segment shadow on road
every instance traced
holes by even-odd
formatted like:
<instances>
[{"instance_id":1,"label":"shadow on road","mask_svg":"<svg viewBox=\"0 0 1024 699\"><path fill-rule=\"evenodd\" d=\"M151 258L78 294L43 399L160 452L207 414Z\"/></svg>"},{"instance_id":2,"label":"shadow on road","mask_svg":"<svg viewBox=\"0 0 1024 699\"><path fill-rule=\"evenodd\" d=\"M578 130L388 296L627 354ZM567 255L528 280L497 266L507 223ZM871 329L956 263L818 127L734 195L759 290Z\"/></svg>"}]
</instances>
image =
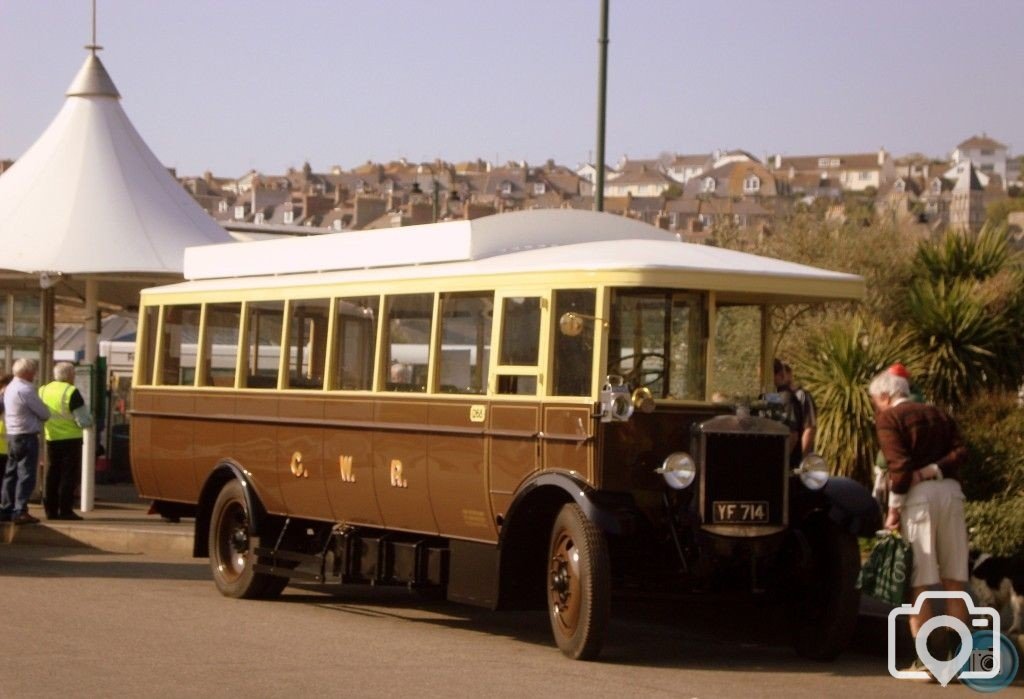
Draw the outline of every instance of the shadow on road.
<instances>
[{"instance_id":1,"label":"shadow on road","mask_svg":"<svg viewBox=\"0 0 1024 699\"><path fill-rule=\"evenodd\" d=\"M612 616L600 662L633 666L749 672L825 673L848 677L885 675L885 625L878 620L863 617L853 649L833 663L811 662L798 656L788 644L787 622L781 609L744 601L711 599L699 596L647 599L634 594L621 594L614 597ZM307 589L290 588L280 601L295 604L310 604L339 613L386 618L413 623L434 625L506 637L555 650L545 611L490 611L437 600L421 601L404 589L360 588L327 595Z\"/></svg>"},{"instance_id":2,"label":"shadow on road","mask_svg":"<svg viewBox=\"0 0 1024 699\"><path fill-rule=\"evenodd\" d=\"M204 559L197 559L195 563L178 561L162 561L154 556L142 554L113 554L86 547L70 547L2 546L0 550L0 577L57 577L196 580L210 580L209 566ZM57 561L61 562L58 568L52 564ZM125 557L135 559L125 561Z\"/></svg>"}]
</instances>

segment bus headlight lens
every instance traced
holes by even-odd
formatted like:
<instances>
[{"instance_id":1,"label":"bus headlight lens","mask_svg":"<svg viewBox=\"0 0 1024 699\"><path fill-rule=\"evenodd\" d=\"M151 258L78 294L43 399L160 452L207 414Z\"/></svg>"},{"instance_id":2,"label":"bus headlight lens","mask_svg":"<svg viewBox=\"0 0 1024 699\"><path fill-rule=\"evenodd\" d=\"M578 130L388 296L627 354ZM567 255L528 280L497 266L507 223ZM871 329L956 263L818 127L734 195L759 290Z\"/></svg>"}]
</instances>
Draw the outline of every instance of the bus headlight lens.
<instances>
[{"instance_id":1,"label":"bus headlight lens","mask_svg":"<svg viewBox=\"0 0 1024 699\"><path fill-rule=\"evenodd\" d=\"M669 487L678 490L684 489L691 485L695 479L697 470L696 465L692 457L684 452L676 452L669 455L665 460L661 468L655 469L655 473L661 474Z\"/></svg>"},{"instance_id":2,"label":"bus headlight lens","mask_svg":"<svg viewBox=\"0 0 1024 699\"><path fill-rule=\"evenodd\" d=\"M829 476L829 471L828 466L824 459L820 456L812 453L804 458L796 472L804 486L811 490L819 490L824 487L828 480Z\"/></svg>"}]
</instances>

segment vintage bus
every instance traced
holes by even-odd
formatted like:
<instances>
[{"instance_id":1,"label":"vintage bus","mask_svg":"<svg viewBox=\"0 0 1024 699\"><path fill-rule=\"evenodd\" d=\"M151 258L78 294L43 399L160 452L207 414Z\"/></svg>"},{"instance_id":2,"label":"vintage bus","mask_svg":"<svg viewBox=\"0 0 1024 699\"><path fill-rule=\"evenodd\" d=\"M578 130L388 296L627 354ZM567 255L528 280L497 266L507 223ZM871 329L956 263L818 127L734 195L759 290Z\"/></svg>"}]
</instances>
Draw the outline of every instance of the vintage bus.
<instances>
[{"instance_id":1,"label":"vintage bus","mask_svg":"<svg viewBox=\"0 0 1024 699\"><path fill-rule=\"evenodd\" d=\"M132 470L138 490L166 517L195 516L194 554L209 558L213 579L223 595L272 598L291 580L314 584L397 584L440 591L450 600L489 607L546 606L556 643L570 658L594 658L602 647L612 589L618 585L684 587L726 582L747 590L774 591L794 605L794 638L800 651L812 657L834 657L849 639L857 613L858 534L876 531L878 508L860 484L829 476L821 458L811 456L794 471L787 462L788 427L759 414L759 397L771 386L771 307L856 299L864 292L860 277L689 243L660 229L618 216L567 210L540 210L404 228L192 248L185 253L185 282L142 292L131 418Z\"/></svg>"}]
</instances>

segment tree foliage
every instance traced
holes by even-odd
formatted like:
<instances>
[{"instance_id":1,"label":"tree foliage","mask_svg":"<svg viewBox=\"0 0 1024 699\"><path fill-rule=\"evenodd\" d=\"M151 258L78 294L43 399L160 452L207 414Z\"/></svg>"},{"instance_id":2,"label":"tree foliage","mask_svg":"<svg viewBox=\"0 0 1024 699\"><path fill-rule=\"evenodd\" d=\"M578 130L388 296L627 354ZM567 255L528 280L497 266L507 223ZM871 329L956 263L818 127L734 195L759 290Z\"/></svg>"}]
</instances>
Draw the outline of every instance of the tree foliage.
<instances>
[{"instance_id":1,"label":"tree foliage","mask_svg":"<svg viewBox=\"0 0 1024 699\"><path fill-rule=\"evenodd\" d=\"M1010 249L1005 226L986 226L977 237L951 232L935 243L922 245L913 261L914 278L906 298L906 323L915 333L927 360L919 379L933 400L950 408L958 406L987 389L1013 389L1019 383L1024 372L1024 340L1024 277L1018 256Z\"/></svg>"},{"instance_id":2,"label":"tree foliage","mask_svg":"<svg viewBox=\"0 0 1024 699\"><path fill-rule=\"evenodd\" d=\"M865 388L874 376L898 360L910 366L918 366L922 362L912 333L881 324L876 320L858 316L852 323L836 322L812 335L805 351L797 355L797 360L803 368L803 383L815 398L818 406L816 449L832 467L834 473L869 482L877 447L874 426L874 410Z\"/></svg>"}]
</instances>

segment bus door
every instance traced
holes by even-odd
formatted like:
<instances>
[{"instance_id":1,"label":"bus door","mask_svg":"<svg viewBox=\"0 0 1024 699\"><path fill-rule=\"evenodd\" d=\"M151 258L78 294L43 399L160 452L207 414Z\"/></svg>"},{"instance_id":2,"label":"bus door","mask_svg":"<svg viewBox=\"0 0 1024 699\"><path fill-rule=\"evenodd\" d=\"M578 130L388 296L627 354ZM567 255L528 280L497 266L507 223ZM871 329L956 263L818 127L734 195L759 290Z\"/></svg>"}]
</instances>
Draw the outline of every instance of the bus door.
<instances>
[{"instance_id":1,"label":"bus door","mask_svg":"<svg viewBox=\"0 0 1024 699\"><path fill-rule=\"evenodd\" d=\"M436 391L445 395L445 399L430 402L429 416L431 431L428 444L428 476L432 507L440 531L445 535L493 542L497 534L488 491L486 430L488 406L486 398L491 361L491 350L494 309L494 291L488 290L439 294L439 329L436 348Z\"/></svg>"},{"instance_id":2,"label":"bus door","mask_svg":"<svg viewBox=\"0 0 1024 699\"><path fill-rule=\"evenodd\" d=\"M550 292L504 290L496 294L495 303L497 323L490 381L494 398L487 417L490 456L488 477L492 508L495 516L504 515L518 486L530 475L540 468L539 435L541 428L541 397L545 392L545 377L541 363L546 353L541 350L547 345L550 332Z\"/></svg>"},{"instance_id":3,"label":"bus door","mask_svg":"<svg viewBox=\"0 0 1024 699\"><path fill-rule=\"evenodd\" d=\"M594 483L594 448L592 440L595 428L590 400L579 401L581 397L589 400L593 393L594 379L595 348L600 345L600 336L603 331L602 320L596 317L596 293L594 289L558 289L553 292L553 332L550 344L550 378L547 388L548 400L545 404L542 419L542 468L574 471L589 482ZM565 398L563 403L556 402L557 398Z\"/></svg>"}]
</instances>

